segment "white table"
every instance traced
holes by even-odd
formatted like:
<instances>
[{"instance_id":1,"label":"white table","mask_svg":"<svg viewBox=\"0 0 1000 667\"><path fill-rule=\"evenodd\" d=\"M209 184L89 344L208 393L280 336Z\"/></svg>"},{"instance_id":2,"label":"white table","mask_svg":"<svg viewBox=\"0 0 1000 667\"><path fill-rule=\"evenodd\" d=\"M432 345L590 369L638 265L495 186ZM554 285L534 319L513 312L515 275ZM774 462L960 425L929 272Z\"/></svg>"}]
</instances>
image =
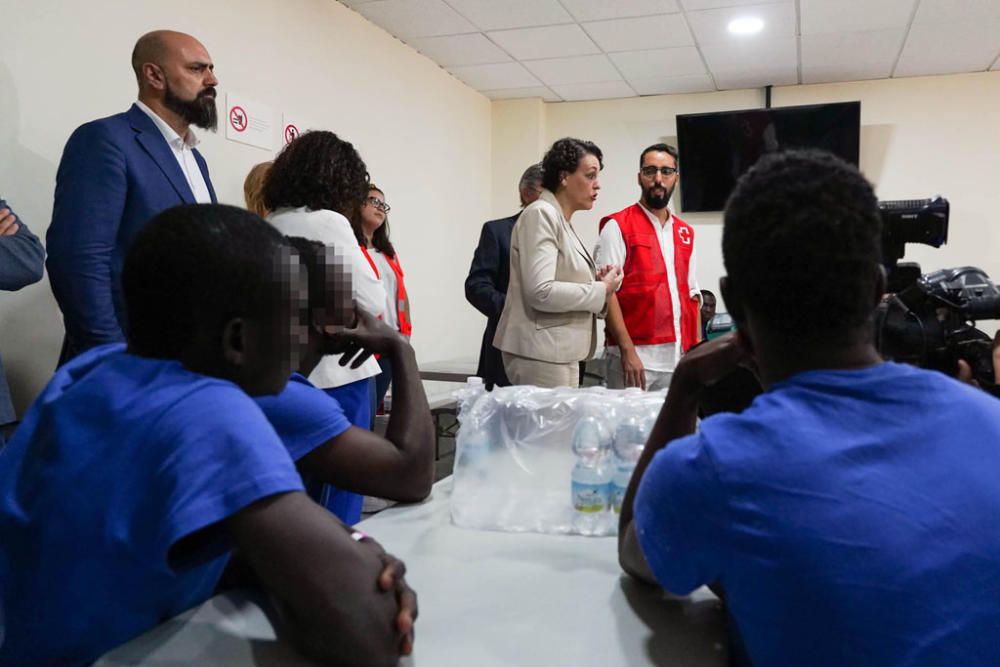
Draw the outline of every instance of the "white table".
<instances>
[{"instance_id":1,"label":"white table","mask_svg":"<svg viewBox=\"0 0 1000 667\"><path fill-rule=\"evenodd\" d=\"M724 617L718 601L704 588L688 598L674 598L622 576L617 563L615 539L471 531L450 524L448 501L451 478L436 484L431 499L420 505L394 507L362 523L361 528L378 539L390 551L406 561L410 583L419 593L420 614L416 627L415 654L401 664L425 667L564 666L632 667L646 665L720 666L726 664ZM216 598L106 655L98 664L106 667L130 665L308 665L279 643L257 600L245 593L230 593Z\"/></svg>"}]
</instances>

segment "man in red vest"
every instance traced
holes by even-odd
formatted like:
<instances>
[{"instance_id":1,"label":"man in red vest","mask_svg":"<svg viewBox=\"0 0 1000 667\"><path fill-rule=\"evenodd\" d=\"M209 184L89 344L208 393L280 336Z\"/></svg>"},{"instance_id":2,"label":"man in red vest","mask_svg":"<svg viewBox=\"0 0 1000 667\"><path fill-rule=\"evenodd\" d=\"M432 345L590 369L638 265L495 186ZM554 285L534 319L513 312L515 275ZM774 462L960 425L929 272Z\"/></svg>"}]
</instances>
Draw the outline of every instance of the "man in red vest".
<instances>
[{"instance_id":1,"label":"man in red vest","mask_svg":"<svg viewBox=\"0 0 1000 667\"><path fill-rule=\"evenodd\" d=\"M651 390L666 388L679 357L700 339L700 291L695 276L694 229L669 210L668 204L678 179L678 151L672 146L661 143L646 148L641 154L638 182L642 192L640 202L601 219L597 261L599 265L611 264L623 267L624 279L615 298L608 303L606 339L607 387L612 388L635 386Z\"/></svg>"}]
</instances>

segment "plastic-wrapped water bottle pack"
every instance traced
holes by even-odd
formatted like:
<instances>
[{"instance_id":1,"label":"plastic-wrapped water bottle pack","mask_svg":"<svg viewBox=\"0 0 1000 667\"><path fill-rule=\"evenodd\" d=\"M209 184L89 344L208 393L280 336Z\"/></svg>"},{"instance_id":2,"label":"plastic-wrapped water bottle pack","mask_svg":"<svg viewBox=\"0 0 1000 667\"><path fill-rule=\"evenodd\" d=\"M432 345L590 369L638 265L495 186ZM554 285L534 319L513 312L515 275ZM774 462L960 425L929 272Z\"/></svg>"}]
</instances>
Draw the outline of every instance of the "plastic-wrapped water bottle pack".
<instances>
[{"instance_id":1,"label":"plastic-wrapped water bottle pack","mask_svg":"<svg viewBox=\"0 0 1000 667\"><path fill-rule=\"evenodd\" d=\"M609 390L602 387L545 389L529 386L497 388L487 394L477 378L471 378L467 386L455 393L459 401L459 423L451 509L453 523L463 527L490 530L592 535L616 535L621 503L630 478L664 400L666 391L646 393L637 389Z\"/></svg>"}]
</instances>

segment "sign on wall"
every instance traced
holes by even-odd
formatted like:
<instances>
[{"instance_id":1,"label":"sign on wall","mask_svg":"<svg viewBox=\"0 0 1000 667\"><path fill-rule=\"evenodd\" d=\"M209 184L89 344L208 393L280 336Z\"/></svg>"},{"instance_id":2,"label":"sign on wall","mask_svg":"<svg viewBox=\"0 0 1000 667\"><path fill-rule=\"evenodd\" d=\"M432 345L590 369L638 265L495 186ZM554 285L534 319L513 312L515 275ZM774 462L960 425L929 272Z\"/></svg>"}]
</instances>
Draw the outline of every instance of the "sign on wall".
<instances>
[{"instance_id":1,"label":"sign on wall","mask_svg":"<svg viewBox=\"0 0 1000 667\"><path fill-rule=\"evenodd\" d=\"M272 130L273 116L272 108L240 94L230 92L226 93L226 115L224 121L226 125L226 139L250 145L267 150L273 150L273 134Z\"/></svg>"}]
</instances>

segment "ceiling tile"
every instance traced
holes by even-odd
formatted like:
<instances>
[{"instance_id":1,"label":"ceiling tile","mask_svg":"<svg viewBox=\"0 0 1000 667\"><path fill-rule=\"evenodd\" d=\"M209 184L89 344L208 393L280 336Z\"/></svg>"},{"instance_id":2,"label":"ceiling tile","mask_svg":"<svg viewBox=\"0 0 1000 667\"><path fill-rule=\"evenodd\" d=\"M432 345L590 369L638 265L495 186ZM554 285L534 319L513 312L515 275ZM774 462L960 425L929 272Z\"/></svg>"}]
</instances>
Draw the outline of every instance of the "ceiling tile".
<instances>
[{"instance_id":1,"label":"ceiling tile","mask_svg":"<svg viewBox=\"0 0 1000 667\"><path fill-rule=\"evenodd\" d=\"M584 55L600 53L600 49L590 39L579 25L551 26L489 32L487 36L517 59L524 60Z\"/></svg>"},{"instance_id":2,"label":"ceiling tile","mask_svg":"<svg viewBox=\"0 0 1000 667\"><path fill-rule=\"evenodd\" d=\"M525 67L544 83L550 85L595 82L617 81L623 78L605 54L597 55L529 61L524 62Z\"/></svg>"},{"instance_id":3,"label":"ceiling tile","mask_svg":"<svg viewBox=\"0 0 1000 667\"><path fill-rule=\"evenodd\" d=\"M848 32L828 34L804 35L800 38L802 74L803 84L885 78L889 77L902 44L905 28L898 29L863 32Z\"/></svg>"},{"instance_id":4,"label":"ceiling tile","mask_svg":"<svg viewBox=\"0 0 1000 667\"><path fill-rule=\"evenodd\" d=\"M577 101L634 97L636 92L624 81L615 81L612 82L568 84L556 86L552 86L554 92L567 101Z\"/></svg>"},{"instance_id":5,"label":"ceiling tile","mask_svg":"<svg viewBox=\"0 0 1000 667\"><path fill-rule=\"evenodd\" d=\"M527 27L565 23L573 23L573 19L557 0L447 0L449 5L481 30L488 30Z\"/></svg>"},{"instance_id":6,"label":"ceiling tile","mask_svg":"<svg viewBox=\"0 0 1000 667\"><path fill-rule=\"evenodd\" d=\"M354 7L359 5L368 3L374 0L338 0L343 4L349 7Z\"/></svg>"},{"instance_id":7,"label":"ceiling tile","mask_svg":"<svg viewBox=\"0 0 1000 667\"><path fill-rule=\"evenodd\" d=\"M654 78L661 78L694 75L702 75L706 73L705 66L697 49L693 46L614 53L609 56L623 76L627 79Z\"/></svg>"},{"instance_id":8,"label":"ceiling tile","mask_svg":"<svg viewBox=\"0 0 1000 667\"><path fill-rule=\"evenodd\" d=\"M770 70L790 67L796 70L798 62L796 38L790 35L766 40L734 40L730 43L719 43L704 45L701 50L710 71L713 75L721 71L752 71L759 68Z\"/></svg>"},{"instance_id":9,"label":"ceiling tile","mask_svg":"<svg viewBox=\"0 0 1000 667\"><path fill-rule=\"evenodd\" d=\"M410 45L443 67L473 65L506 62L512 61L510 57L501 49L480 33L422 38L414 38L409 41Z\"/></svg>"},{"instance_id":10,"label":"ceiling tile","mask_svg":"<svg viewBox=\"0 0 1000 667\"><path fill-rule=\"evenodd\" d=\"M519 63L502 63L459 67L451 67L447 70L470 86L478 90L494 90L498 89L531 87L540 85L539 81Z\"/></svg>"},{"instance_id":11,"label":"ceiling tile","mask_svg":"<svg viewBox=\"0 0 1000 667\"><path fill-rule=\"evenodd\" d=\"M707 9L722 8L764 4L759 0L684 0L684 9L688 12L698 11Z\"/></svg>"},{"instance_id":12,"label":"ceiling tile","mask_svg":"<svg viewBox=\"0 0 1000 667\"><path fill-rule=\"evenodd\" d=\"M741 41L769 40L776 36L796 34L796 22L794 6L790 1L772 4L756 4L751 6L708 10L687 13L688 21L698 44L734 43ZM753 35L733 35L728 30L728 24L736 18L756 17L764 20L764 27L761 32Z\"/></svg>"},{"instance_id":13,"label":"ceiling tile","mask_svg":"<svg viewBox=\"0 0 1000 667\"><path fill-rule=\"evenodd\" d=\"M591 21L672 13L679 12L680 8L675 0L616 0L612 2L605 0L561 0L561 4L570 12L577 21Z\"/></svg>"},{"instance_id":14,"label":"ceiling tile","mask_svg":"<svg viewBox=\"0 0 1000 667\"><path fill-rule=\"evenodd\" d=\"M1000 19L912 25L893 75L898 77L943 74L986 70L994 61L1000 48Z\"/></svg>"},{"instance_id":15,"label":"ceiling tile","mask_svg":"<svg viewBox=\"0 0 1000 667\"><path fill-rule=\"evenodd\" d=\"M890 28L904 28L909 25L916 0L879 0L875 3L871 0L800 0L800 26L802 35L860 31L870 32Z\"/></svg>"},{"instance_id":16,"label":"ceiling tile","mask_svg":"<svg viewBox=\"0 0 1000 667\"><path fill-rule=\"evenodd\" d=\"M547 87L543 86L533 86L535 87L516 88L482 91L484 94L492 99L509 99L532 98L538 97L548 102L556 102L561 101L560 97Z\"/></svg>"},{"instance_id":17,"label":"ceiling tile","mask_svg":"<svg viewBox=\"0 0 1000 667\"><path fill-rule=\"evenodd\" d=\"M372 22L394 35L403 39L418 37L445 35L476 32L476 27L462 17L441 0L377 0L358 5L357 10Z\"/></svg>"},{"instance_id":18,"label":"ceiling tile","mask_svg":"<svg viewBox=\"0 0 1000 667\"><path fill-rule=\"evenodd\" d=\"M914 18L914 25L918 24L963 21L1000 19L1000 3L996 0L921 0L919 7Z\"/></svg>"},{"instance_id":19,"label":"ceiling tile","mask_svg":"<svg viewBox=\"0 0 1000 667\"><path fill-rule=\"evenodd\" d=\"M768 68L755 66L752 70L744 69L715 73L714 77L718 89L723 90L737 89L760 88L770 85L774 86L793 85L797 84L797 73L796 68Z\"/></svg>"},{"instance_id":20,"label":"ceiling tile","mask_svg":"<svg viewBox=\"0 0 1000 667\"><path fill-rule=\"evenodd\" d=\"M652 46L667 47L693 45L693 39L682 14L663 15L583 23L584 29L605 52L640 50Z\"/></svg>"},{"instance_id":21,"label":"ceiling tile","mask_svg":"<svg viewBox=\"0 0 1000 667\"><path fill-rule=\"evenodd\" d=\"M1000 71L1000 57L998 57L991 68L991 71Z\"/></svg>"},{"instance_id":22,"label":"ceiling tile","mask_svg":"<svg viewBox=\"0 0 1000 667\"><path fill-rule=\"evenodd\" d=\"M717 90L713 81L708 75L702 75L656 78L628 79L628 83L640 95L680 94L685 93L710 92Z\"/></svg>"}]
</instances>

